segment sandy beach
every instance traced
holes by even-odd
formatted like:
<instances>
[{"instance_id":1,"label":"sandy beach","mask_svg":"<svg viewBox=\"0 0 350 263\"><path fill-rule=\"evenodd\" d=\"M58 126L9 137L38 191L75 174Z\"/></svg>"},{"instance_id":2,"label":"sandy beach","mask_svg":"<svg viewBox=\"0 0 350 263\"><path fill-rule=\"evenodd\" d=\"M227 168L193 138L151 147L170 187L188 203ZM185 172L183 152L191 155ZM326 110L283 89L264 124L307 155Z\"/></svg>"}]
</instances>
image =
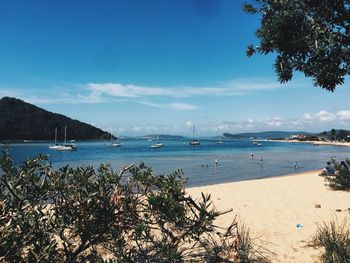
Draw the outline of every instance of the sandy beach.
<instances>
[{"instance_id":1,"label":"sandy beach","mask_svg":"<svg viewBox=\"0 0 350 263\"><path fill-rule=\"evenodd\" d=\"M318 262L319 251L306 246L311 237L316 233L317 225L334 219L341 223L345 217L350 218L350 192L334 191L327 188L323 178L318 175L320 170L303 173L271 178L191 188L187 189L188 194L196 198L200 197L201 192L211 194L214 204L218 210L223 211L233 208L233 212L220 216L215 224L222 226L228 226L235 216L250 229L251 235L259 239L258 243L270 251L272 262L296 262L301 263ZM302 224L301 228L297 228L297 224ZM316 204L322 208L315 208ZM339 209L343 211L335 211Z\"/></svg>"}]
</instances>

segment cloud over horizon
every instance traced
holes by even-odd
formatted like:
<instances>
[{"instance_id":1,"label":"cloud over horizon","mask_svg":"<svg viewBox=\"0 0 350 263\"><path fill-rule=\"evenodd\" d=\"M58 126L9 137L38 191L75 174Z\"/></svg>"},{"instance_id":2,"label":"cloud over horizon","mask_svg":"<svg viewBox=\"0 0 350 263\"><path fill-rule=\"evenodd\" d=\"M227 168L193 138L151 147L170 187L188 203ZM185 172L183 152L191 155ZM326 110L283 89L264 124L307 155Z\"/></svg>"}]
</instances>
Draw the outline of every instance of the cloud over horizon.
<instances>
[{"instance_id":1,"label":"cloud over horizon","mask_svg":"<svg viewBox=\"0 0 350 263\"><path fill-rule=\"evenodd\" d=\"M325 130L329 130L332 128L340 128L337 121L347 121L346 125L350 124L350 111L338 111L337 113L333 114L324 110L314 113L306 113L298 118L283 118L278 116L255 119L250 118L246 120L240 121L228 120L224 121L214 120L206 120L196 124L197 136L215 135L227 132L230 133L255 132L264 131L295 131L318 132ZM134 132L135 134L142 135L146 133L154 133L155 130L160 133L179 134L184 134L189 136L192 130L192 125L195 123L191 120L188 120L180 125L137 125L130 127L123 127L124 132ZM329 125L325 127L322 126L325 123Z\"/></svg>"},{"instance_id":2,"label":"cloud over horizon","mask_svg":"<svg viewBox=\"0 0 350 263\"><path fill-rule=\"evenodd\" d=\"M219 82L215 85L207 86L174 86L162 87L144 86L131 84L111 83L89 83L80 85L91 92L96 92L102 95L106 95L114 97L126 97L133 98L137 97L158 96L177 98L185 98L199 96L209 96L213 95L218 96L237 96L253 91L262 91L280 89L283 85L276 81L270 81L263 79L251 79L242 79L225 81Z\"/></svg>"}]
</instances>

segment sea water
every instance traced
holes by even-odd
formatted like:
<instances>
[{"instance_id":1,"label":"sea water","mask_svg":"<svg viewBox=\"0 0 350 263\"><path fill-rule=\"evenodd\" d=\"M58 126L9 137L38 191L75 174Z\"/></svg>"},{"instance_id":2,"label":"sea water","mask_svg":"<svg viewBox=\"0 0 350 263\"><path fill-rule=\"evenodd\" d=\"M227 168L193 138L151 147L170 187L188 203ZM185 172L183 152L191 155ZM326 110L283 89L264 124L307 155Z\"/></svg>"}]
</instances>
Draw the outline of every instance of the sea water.
<instances>
[{"instance_id":1,"label":"sea water","mask_svg":"<svg viewBox=\"0 0 350 263\"><path fill-rule=\"evenodd\" d=\"M179 140L173 141L162 141L164 147L157 149L150 149L151 141L133 140L122 140L122 146L118 148L107 147L104 142L77 142L78 150L73 152L62 152L49 149L49 143L34 143L10 144L9 149L10 153L16 164L20 163L41 153L48 155L54 168L70 165L74 167L90 165L96 167L102 163L110 163L115 170L121 167L132 163L136 165L142 162L151 167L155 174L166 174L181 168L184 173L184 177L188 178L188 186L196 186L255 179L276 176L322 168L333 157L340 161L350 157L350 147L328 146L317 146L310 144L263 141L261 146L257 146L250 141L227 141L222 144L209 140L201 141L201 146L189 146L186 141ZM297 161L297 168L294 167Z\"/></svg>"}]
</instances>

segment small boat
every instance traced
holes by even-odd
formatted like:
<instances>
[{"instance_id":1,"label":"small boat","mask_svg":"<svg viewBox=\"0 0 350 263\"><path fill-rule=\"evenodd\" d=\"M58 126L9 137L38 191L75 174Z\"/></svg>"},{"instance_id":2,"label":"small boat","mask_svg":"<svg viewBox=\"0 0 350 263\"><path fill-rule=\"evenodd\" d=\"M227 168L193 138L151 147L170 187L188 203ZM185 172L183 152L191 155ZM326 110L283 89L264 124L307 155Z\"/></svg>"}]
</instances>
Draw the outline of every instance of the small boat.
<instances>
[{"instance_id":1,"label":"small boat","mask_svg":"<svg viewBox=\"0 0 350 263\"><path fill-rule=\"evenodd\" d=\"M256 146L262 146L262 143L257 143Z\"/></svg>"},{"instance_id":2,"label":"small boat","mask_svg":"<svg viewBox=\"0 0 350 263\"><path fill-rule=\"evenodd\" d=\"M77 150L77 146L73 143L69 143L69 145L66 141L67 126L65 126L65 130L64 143L63 145L57 145L57 147L53 149L60 151L75 151Z\"/></svg>"},{"instance_id":3,"label":"small boat","mask_svg":"<svg viewBox=\"0 0 350 263\"><path fill-rule=\"evenodd\" d=\"M189 145L195 146L200 145L200 141L196 140L193 140L189 142Z\"/></svg>"},{"instance_id":4,"label":"small boat","mask_svg":"<svg viewBox=\"0 0 350 263\"><path fill-rule=\"evenodd\" d=\"M55 148L53 149L60 151L76 151L77 149L76 145L70 144L66 144L64 145L59 145Z\"/></svg>"},{"instance_id":5,"label":"small boat","mask_svg":"<svg viewBox=\"0 0 350 263\"><path fill-rule=\"evenodd\" d=\"M189 145L196 146L200 145L200 141L195 139L194 135L195 133L195 127L193 124L193 136L192 140L188 143Z\"/></svg>"},{"instance_id":6,"label":"small boat","mask_svg":"<svg viewBox=\"0 0 350 263\"><path fill-rule=\"evenodd\" d=\"M55 129L55 141L54 145L49 146L49 149L58 150L56 149L60 148L61 145L58 145L57 142L57 126Z\"/></svg>"},{"instance_id":7,"label":"small boat","mask_svg":"<svg viewBox=\"0 0 350 263\"><path fill-rule=\"evenodd\" d=\"M112 130L111 132L110 135L111 133L110 143L104 144L108 147L117 148L117 147L121 147L120 138L119 133L118 132L117 142L114 142L113 139Z\"/></svg>"},{"instance_id":8,"label":"small boat","mask_svg":"<svg viewBox=\"0 0 350 263\"><path fill-rule=\"evenodd\" d=\"M159 142L159 137L157 134L157 139L155 144L151 145L150 148L154 149L161 148L165 145Z\"/></svg>"},{"instance_id":9,"label":"small boat","mask_svg":"<svg viewBox=\"0 0 350 263\"><path fill-rule=\"evenodd\" d=\"M160 143L157 143L152 145L151 144L150 148L155 149L156 148L160 148L164 147L164 144Z\"/></svg>"},{"instance_id":10,"label":"small boat","mask_svg":"<svg viewBox=\"0 0 350 263\"><path fill-rule=\"evenodd\" d=\"M218 136L218 139L217 144L222 144L225 143L221 140L221 136Z\"/></svg>"}]
</instances>

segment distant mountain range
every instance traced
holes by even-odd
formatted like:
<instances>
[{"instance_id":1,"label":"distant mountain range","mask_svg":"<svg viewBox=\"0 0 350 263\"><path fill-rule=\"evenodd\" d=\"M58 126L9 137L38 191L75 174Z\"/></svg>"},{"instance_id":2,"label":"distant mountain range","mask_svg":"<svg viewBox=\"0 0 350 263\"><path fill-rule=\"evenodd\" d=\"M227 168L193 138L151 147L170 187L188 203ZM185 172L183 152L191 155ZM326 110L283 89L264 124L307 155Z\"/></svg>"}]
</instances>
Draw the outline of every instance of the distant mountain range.
<instances>
[{"instance_id":1,"label":"distant mountain range","mask_svg":"<svg viewBox=\"0 0 350 263\"><path fill-rule=\"evenodd\" d=\"M110 133L104 131L91 125L70 118L60 114L50 112L36 106L15 98L5 97L0 100L0 141L15 141L32 140L36 141L43 140L53 140L56 127L58 130L58 140L61 141L64 139L64 127L67 126L67 140L101 140L110 139ZM230 133L225 133L220 137L224 140L251 138L261 139L276 138L287 138L293 134L316 135L320 134L298 131L266 131L264 132L253 132L232 134ZM187 140L191 138L179 135L158 134L160 140ZM151 134L140 137L124 137L131 139L149 139L156 140L157 134ZM348 138L349 131L336 130L332 133ZM209 137L197 137L201 140L217 140L219 136L211 136ZM321 135L331 136L332 131L325 131Z\"/></svg>"},{"instance_id":2,"label":"distant mountain range","mask_svg":"<svg viewBox=\"0 0 350 263\"><path fill-rule=\"evenodd\" d=\"M277 138L285 138L289 137L294 134L301 134L310 135L314 135L313 133L298 131L291 132L285 131L268 131L264 132L256 132L242 133L234 134L228 133L224 133L223 136L229 139L247 138L252 137L260 139Z\"/></svg>"},{"instance_id":3,"label":"distant mountain range","mask_svg":"<svg viewBox=\"0 0 350 263\"><path fill-rule=\"evenodd\" d=\"M50 112L36 106L15 98L5 97L0 100L0 141L13 140L53 140L56 127L58 130L58 140L62 141L64 138L64 126L67 126L67 140L91 140L106 139L110 138L110 134L100 129L88 124L70 118L63 115Z\"/></svg>"}]
</instances>

